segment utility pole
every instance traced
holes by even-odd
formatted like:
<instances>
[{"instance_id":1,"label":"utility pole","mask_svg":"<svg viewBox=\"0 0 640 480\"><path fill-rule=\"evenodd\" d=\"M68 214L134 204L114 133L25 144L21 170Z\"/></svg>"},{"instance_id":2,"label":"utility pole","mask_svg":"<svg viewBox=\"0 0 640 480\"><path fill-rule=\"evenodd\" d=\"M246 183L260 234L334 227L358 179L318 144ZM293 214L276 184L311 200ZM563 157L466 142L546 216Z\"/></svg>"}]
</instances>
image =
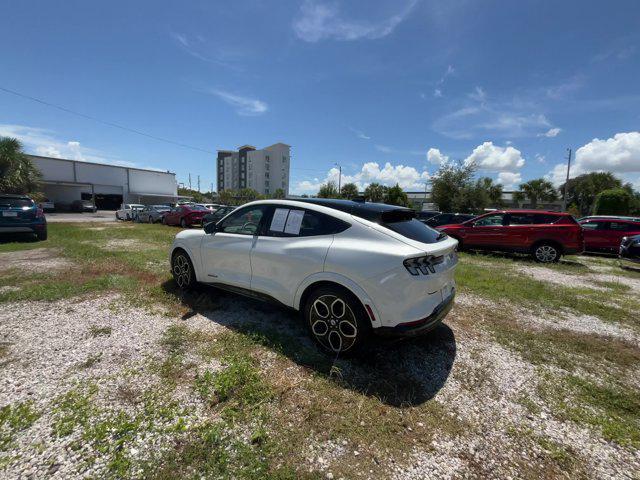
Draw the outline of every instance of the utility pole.
<instances>
[{"instance_id":1,"label":"utility pole","mask_svg":"<svg viewBox=\"0 0 640 480\"><path fill-rule=\"evenodd\" d=\"M335 163L335 167L336 165L339 169L339 174L338 189L338 193L340 196L341 190L341 165Z\"/></svg>"},{"instance_id":2,"label":"utility pole","mask_svg":"<svg viewBox=\"0 0 640 480\"><path fill-rule=\"evenodd\" d=\"M191 191L192 187L191 178L191 174L189 172L188 176L189 188Z\"/></svg>"},{"instance_id":3,"label":"utility pole","mask_svg":"<svg viewBox=\"0 0 640 480\"><path fill-rule=\"evenodd\" d=\"M567 165L567 170L566 181L564 187L563 196L562 211L565 212L567 211L567 192L568 184L570 173L571 158L572 154L572 149L570 148L566 150L568 150Z\"/></svg>"},{"instance_id":4,"label":"utility pole","mask_svg":"<svg viewBox=\"0 0 640 480\"><path fill-rule=\"evenodd\" d=\"M200 192L200 175L198 175L197 178L198 192Z\"/></svg>"}]
</instances>

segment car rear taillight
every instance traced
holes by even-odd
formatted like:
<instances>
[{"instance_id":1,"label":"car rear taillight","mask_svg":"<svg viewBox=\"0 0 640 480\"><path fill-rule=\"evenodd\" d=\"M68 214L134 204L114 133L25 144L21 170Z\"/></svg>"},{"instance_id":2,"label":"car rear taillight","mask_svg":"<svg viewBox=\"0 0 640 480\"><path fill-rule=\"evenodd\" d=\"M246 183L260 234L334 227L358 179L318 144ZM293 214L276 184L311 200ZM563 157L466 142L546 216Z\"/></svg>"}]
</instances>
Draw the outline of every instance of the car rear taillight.
<instances>
[{"instance_id":1,"label":"car rear taillight","mask_svg":"<svg viewBox=\"0 0 640 480\"><path fill-rule=\"evenodd\" d=\"M43 209L39 208L37 208L35 217L38 218L42 218L46 217L44 215Z\"/></svg>"},{"instance_id":2,"label":"car rear taillight","mask_svg":"<svg viewBox=\"0 0 640 480\"><path fill-rule=\"evenodd\" d=\"M430 255L422 257L415 257L404 260L403 264L410 274L416 276L421 274L428 275L431 273L435 273L435 266L444 262L446 256L437 256Z\"/></svg>"}]
</instances>

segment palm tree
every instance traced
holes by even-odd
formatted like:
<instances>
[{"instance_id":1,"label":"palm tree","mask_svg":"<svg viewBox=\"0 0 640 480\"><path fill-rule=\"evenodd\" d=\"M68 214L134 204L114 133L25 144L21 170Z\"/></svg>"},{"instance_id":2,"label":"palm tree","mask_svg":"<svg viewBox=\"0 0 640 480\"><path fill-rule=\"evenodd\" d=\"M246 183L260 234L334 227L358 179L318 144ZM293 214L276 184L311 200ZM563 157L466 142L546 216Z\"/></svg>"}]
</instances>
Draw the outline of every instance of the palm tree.
<instances>
[{"instance_id":1,"label":"palm tree","mask_svg":"<svg viewBox=\"0 0 640 480\"><path fill-rule=\"evenodd\" d=\"M558 197L557 191L551 182L542 178L531 180L519 186L519 191L514 193L514 200L520 202L524 200L524 198L528 198L532 208L537 208L538 201L547 202L555 201Z\"/></svg>"},{"instance_id":2,"label":"palm tree","mask_svg":"<svg viewBox=\"0 0 640 480\"><path fill-rule=\"evenodd\" d=\"M342 198L351 199L358 196L358 189L355 183L348 183L344 185L343 185L341 189L341 196Z\"/></svg>"},{"instance_id":3,"label":"palm tree","mask_svg":"<svg viewBox=\"0 0 640 480\"><path fill-rule=\"evenodd\" d=\"M477 182L477 186L486 192L489 199L491 203L491 206L499 208L503 206L502 205L503 185L494 183L493 179L486 177L482 177Z\"/></svg>"},{"instance_id":4,"label":"palm tree","mask_svg":"<svg viewBox=\"0 0 640 480\"><path fill-rule=\"evenodd\" d=\"M339 198L340 196L336 183L332 181L329 181L325 184L321 185L318 194L318 198Z\"/></svg>"},{"instance_id":5,"label":"palm tree","mask_svg":"<svg viewBox=\"0 0 640 480\"><path fill-rule=\"evenodd\" d=\"M383 201L385 196L386 191L386 187L385 187L380 184L376 183L372 183L367 186L364 192L365 197L367 201L379 203Z\"/></svg>"},{"instance_id":6,"label":"palm tree","mask_svg":"<svg viewBox=\"0 0 640 480\"><path fill-rule=\"evenodd\" d=\"M35 193L38 187L38 183L41 177L41 173L23 152L21 142L14 138L4 137L0 137L0 193L17 193L22 194L31 193Z\"/></svg>"}]
</instances>

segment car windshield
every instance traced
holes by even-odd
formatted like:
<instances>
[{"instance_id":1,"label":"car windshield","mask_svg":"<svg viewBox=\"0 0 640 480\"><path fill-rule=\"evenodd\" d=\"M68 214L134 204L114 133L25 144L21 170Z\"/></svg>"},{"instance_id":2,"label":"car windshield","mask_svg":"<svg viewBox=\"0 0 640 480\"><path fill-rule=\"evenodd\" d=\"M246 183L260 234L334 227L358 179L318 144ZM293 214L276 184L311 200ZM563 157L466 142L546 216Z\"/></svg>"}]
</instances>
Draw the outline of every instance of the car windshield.
<instances>
[{"instance_id":1,"label":"car windshield","mask_svg":"<svg viewBox=\"0 0 640 480\"><path fill-rule=\"evenodd\" d=\"M32 200L18 197L4 197L0 199L0 209L10 209L28 207L32 207L34 204Z\"/></svg>"}]
</instances>

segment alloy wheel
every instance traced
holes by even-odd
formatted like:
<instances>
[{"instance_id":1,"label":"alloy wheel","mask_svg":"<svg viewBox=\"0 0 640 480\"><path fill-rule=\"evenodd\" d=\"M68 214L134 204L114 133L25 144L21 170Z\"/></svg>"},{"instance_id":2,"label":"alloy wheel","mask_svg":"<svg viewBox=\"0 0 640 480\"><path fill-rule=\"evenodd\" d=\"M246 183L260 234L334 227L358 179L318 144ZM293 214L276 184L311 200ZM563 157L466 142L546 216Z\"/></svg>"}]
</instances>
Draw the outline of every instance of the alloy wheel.
<instances>
[{"instance_id":1,"label":"alloy wheel","mask_svg":"<svg viewBox=\"0 0 640 480\"><path fill-rule=\"evenodd\" d=\"M173 267L173 272L174 278L179 287L183 288L189 285L191 278L191 267L189 261L184 254L179 254L174 258Z\"/></svg>"},{"instance_id":2,"label":"alloy wheel","mask_svg":"<svg viewBox=\"0 0 640 480\"><path fill-rule=\"evenodd\" d=\"M346 302L342 299L334 295L322 295L315 300L310 308L309 320L312 333L320 344L327 349L336 353L345 352L352 348L356 342L358 333L357 322L354 313Z\"/></svg>"},{"instance_id":3,"label":"alloy wheel","mask_svg":"<svg viewBox=\"0 0 640 480\"><path fill-rule=\"evenodd\" d=\"M557 250L553 246L549 245L542 245L536 248L535 255L537 260L543 263L547 263L555 261L558 255Z\"/></svg>"}]
</instances>

